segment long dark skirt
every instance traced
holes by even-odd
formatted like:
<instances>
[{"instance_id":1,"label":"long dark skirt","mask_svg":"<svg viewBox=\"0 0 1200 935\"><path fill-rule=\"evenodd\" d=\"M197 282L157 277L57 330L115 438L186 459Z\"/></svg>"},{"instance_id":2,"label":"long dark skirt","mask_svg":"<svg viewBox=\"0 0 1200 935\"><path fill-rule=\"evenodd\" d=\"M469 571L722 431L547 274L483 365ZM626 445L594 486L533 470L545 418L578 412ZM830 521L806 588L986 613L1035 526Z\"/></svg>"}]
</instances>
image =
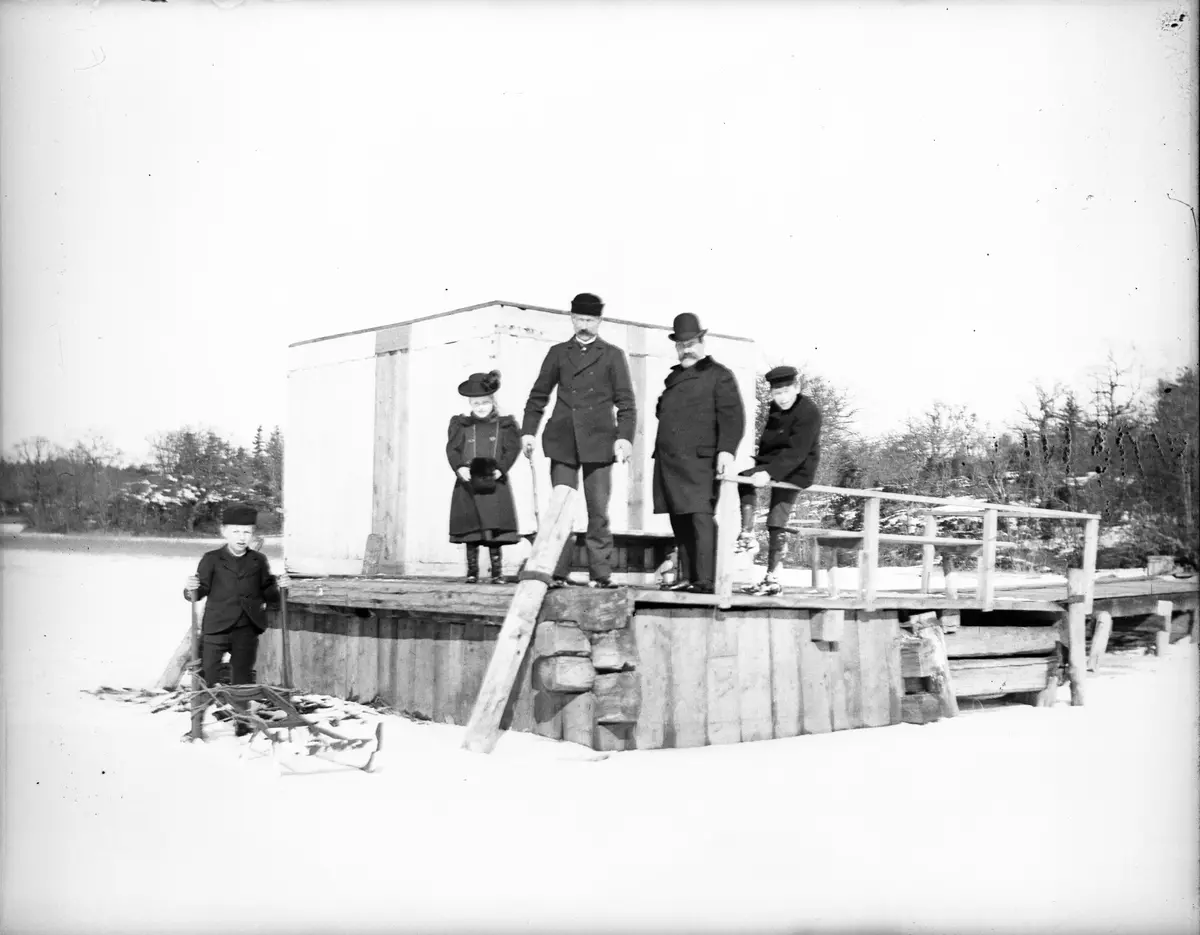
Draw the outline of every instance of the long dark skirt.
<instances>
[{"instance_id":1,"label":"long dark skirt","mask_svg":"<svg viewBox=\"0 0 1200 935\"><path fill-rule=\"evenodd\" d=\"M452 543L462 543L477 542L484 545L492 544L499 545L512 544L520 541L514 501L506 477L497 482L494 492L486 494L475 493L468 484L460 480L456 482L452 495L449 528L449 538Z\"/></svg>"}]
</instances>

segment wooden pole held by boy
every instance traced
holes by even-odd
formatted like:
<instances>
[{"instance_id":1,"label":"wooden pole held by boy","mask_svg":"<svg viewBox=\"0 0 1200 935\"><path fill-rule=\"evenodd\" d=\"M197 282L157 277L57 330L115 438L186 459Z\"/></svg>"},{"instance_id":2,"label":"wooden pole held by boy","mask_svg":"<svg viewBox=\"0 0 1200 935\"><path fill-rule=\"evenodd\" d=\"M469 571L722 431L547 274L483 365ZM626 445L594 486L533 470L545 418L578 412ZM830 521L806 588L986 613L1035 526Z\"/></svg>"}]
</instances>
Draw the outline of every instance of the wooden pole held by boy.
<instances>
[{"instance_id":1,"label":"wooden pole held by boy","mask_svg":"<svg viewBox=\"0 0 1200 935\"><path fill-rule=\"evenodd\" d=\"M191 624L191 665L192 673L191 686L193 693L191 705L191 720L190 739L195 740L203 739L203 715L207 706L200 694L204 686L201 670L201 657L200 626L198 606L198 593L196 589L189 589Z\"/></svg>"},{"instance_id":2,"label":"wooden pole held by boy","mask_svg":"<svg viewBox=\"0 0 1200 935\"><path fill-rule=\"evenodd\" d=\"M558 560L573 525L575 489L563 485L554 487L545 523L539 529L528 561L515 590L512 602L498 635L495 647L467 725L462 747L473 752L491 753L501 734L501 721L515 681L535 628L538 615Z\"/></svg>"}]
</instances>

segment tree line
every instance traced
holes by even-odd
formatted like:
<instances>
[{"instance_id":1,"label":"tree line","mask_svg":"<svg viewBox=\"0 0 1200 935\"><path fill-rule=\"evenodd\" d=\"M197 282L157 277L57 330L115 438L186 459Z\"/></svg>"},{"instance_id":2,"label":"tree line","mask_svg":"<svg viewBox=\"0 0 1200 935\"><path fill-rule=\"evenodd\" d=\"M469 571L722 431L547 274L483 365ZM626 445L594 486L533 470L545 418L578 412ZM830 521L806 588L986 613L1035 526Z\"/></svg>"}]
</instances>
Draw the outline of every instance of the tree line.
<instances>
[{"instance_id":1,"label":"tree line","mask_svg":"<svg viewBox=\"0 0 1200 935\"><path fill-rule=\"evenodd\" d=\"M100 531L145 534L209 534L218 526L222 505L230 501L248 502L259 508L261 530L276 533L281 526L284 440L278 425L268 435L260 425L250 448L236 446L213 431L186 427L152 436L150 460L139 465L121 464L121 452L97 434L89 436L64 449L41 435L21 440L0 462L0 505L5 513L20 513L38 530L58 532Z\"/></svg>"},{"instance_id":2,"label":"tree line","mask_svg":"<svg viewBox=\"0 0 1200 935\"><path fill-rule=\"evenodd\" d=\"M1196 367L1188 367L1146 391L1112 358L1087 392L1060 385L1033 387L1033 395L1000 434L988 434L966 406L939 401L895 431L871 438L857 432L851 395L820 375L808 374L802 388L819 405L823 416L822 459L816 482L826 486L869 488L943 497L971 497L990 501L1100 514L1102 522L1101 566L1139 566L1147 554L1168 554L1194 566L1197 556L1200 473L1197 469L1200 402ZM187 427L153 436L147 464L119 466L120 452L96 435L61 449L42 437L23 439L0 463L0 504L6 512L22 512L37 529L65 532L92 530L167 534L210 533L217 524L222 504L235 499L258 506L265 531L278 531L281 522L284 437L277 426L267 435L260 426L249 449L237 446L212 431ZM1052 521L1011 519L1004 522L1004 534L1041 543L1047 550L1069 560L1079 555L1079 527ZM824 524L853 529L861 522L861 501L838 497L802 498L809 512ZM886 530L919 532L919 521L903 504L885 500L880 511ZM767 383L757 381L755 437L764 425L770 400ZM963 531L979 532L963 520Z\"/></svg>"}]
</instances>

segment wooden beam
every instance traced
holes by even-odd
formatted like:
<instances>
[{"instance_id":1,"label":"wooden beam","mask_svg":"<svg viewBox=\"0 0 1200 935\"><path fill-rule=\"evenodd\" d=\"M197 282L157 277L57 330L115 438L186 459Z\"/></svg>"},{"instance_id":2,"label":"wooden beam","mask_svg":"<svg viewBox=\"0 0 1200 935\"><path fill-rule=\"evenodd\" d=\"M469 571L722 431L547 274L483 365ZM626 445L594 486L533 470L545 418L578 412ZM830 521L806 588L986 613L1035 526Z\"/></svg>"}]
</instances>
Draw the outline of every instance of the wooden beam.
<instances>
[{"instance_id":1,"label":"wooden beam","mask_svg":"<svg viewBox=\"0 0 1200 935\"><path fill-rule=\"evenodd\" d=\"M1036 657L1000 657L950 660L950 666L956 697L962 698L1021 693L1041 692L1057 674L1057 657L1052 656Z\"/></svg>"},{"instance_id":2,"label":"wooden beam","mask_svg":"<svg viewBox=\"0 0 1200 935\"><path fill-rule=\"evenodd\" d=\"M880 518L880 502L875 499L868 499L864 505L863 516L863 529L864 535L861 552L860 571L860 591L866 610L874 610L878 575L877 571L880 536L879 524Z\"/></svg>"},{"instance_id":3,"label":"wooden beam","mask_svg":"<svg viewBox=\"0 0 1200 935\"><path fill-rule=\"evenodd\" d=\"M1106 611L1100 611L1096 616L1096 623L1088 660L1088 671L1098 671L1103 661L1113 624L1113 616Z\"/></svg>"},{"instance_id":4,"label":"wooden beam","mask_svg":"<svg viewBox=\"0 0 1200 935\"><path fill-rule=\"evenodd\" d=\"M537 578L529 577L518 584L509 611L501 628L481 689L465 731L462 748L487 754L493 750L501 734L501 720L519 669L526 654L547 588L546 579L552 574L571 529L575 502L575 489L560 484L554 488L550 504L526 565L526 574L545 576Z\"/></svg>"},{"instance_id":5,"label":"wooden beam","mask_svg":"<svg viewBox=\"0 0 1200 935\"><path fill-rule=\"evenodd\" d=\"M959 628L957 632L946 634L946 646L948 655L951 659L964 657L1033 654L1042 655L1053 651L1058 642L1058 633L1054 626L969 626Z\"/></svg>"},{"instance_id":6,"label":"wooden beam","mask_svg":"<svg viewBox=\"0 0 1200 935\"><path fill-rule=\"evenodd\" d=\"M998 513L993 507L984 510L982 547L978 557L978 578L977 595L982 602L984 611L989 613L994 607L994 570L996 554L996 541Z\"/></svg>"},{"instance_id":7,"label":"wooden beam","mask_svg":"<svg viewBox=\"0 0 1200 935\"><path fill-rule=\"evenodd\" d=\"M1066 629L1068 660L1068 676L1071 687L1071 702L1073 706L1082 706L1085 700L1086 662L1086 612L1082 603L1069 603L1067 609L1067 625ZM1086 586L1084 569L1068 569L1068 597L1082 596Z\"/></svg>"},{"instance_id":8,"label":"wooden beam","mask_svg":"<svg viewBox=\"0 0 1200 935\"><path fill-rule=\"evenodd\" d=\"M724 609L729 607L733 588L734 566L734 549L740 528L740 516L738 490L736 484L722 483L719 488L716 516L717 531L715 583L714 592L717 598L717 607Z\"/></svg>"},{"instance_id":9,"label":"wooden beam","mask_svg":"<svg viewBox=\"0 0 1200 935\"><path fill-rule=\"evenodd\" d=\"M577 656L553 656L535 659L533 671L534 686L540 691L558 693L577 693L591 691L598 675L589 659Z\"/></svg>"}]
</instances>

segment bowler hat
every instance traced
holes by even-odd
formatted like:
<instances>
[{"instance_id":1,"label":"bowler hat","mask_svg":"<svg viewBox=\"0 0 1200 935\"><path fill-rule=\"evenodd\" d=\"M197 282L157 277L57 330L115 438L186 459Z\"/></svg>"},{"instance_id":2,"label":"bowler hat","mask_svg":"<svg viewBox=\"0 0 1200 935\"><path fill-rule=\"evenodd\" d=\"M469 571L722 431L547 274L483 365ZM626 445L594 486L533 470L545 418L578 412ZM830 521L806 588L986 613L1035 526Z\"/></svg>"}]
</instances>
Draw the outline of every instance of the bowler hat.
<instances>
[{"instance_id":1,"label":"bowler hat","mask_svg":"<svg viewBox=\"0 0 1200 935\"><path fill-rule=\"evenodd\" d=\"M765 374L765 378L771 387L784 386L795 382L798 373L797 368L785 365L773 368Z\"/></svg>"},{"instance_id":2,"label":"bowler hat","mask_svg":"<svg viewBox=\"0 0 1200 935\"><path fill-rule=\"evenodd\" d=\"M494 370L487 373L474 373L465 381L459 384L458 393L463 396L470 397L480 397L492 395L500 388L500 371Z\"/></svg>"},{"instance_id":3,"label":"bowler hat","mask_svg":"<svg viewBox=\"0 0 1200 935\"><path fill-rule=\"evenodd\" d=\"M571 304L571 315L602 316L604 304L600 297L590 293L580 293L573 298Z\"/></svg>"},{"instance_id":4,"label":"bowler hat","mask_svg":"<svg viewBox=\"0 0 1200 935\"><path fill-rule=\"evenodd\" d=\"M254 507L244 504L232 503L225 506L222 513L222 525L256 525L257 519L257 511Z\"/></svg>"},{"instance_id":5,"label":"bowler hat","mask_svg":"<svg viewBox=\"0 0 1200 935\"><path fill-rule=\"evenodd\" d=\"M670 340L678 342L701 338L707 333L707 329L701 329L698 317L692 313L681 313L674 318L673 331L669 336Z\"/></svg>"}]
</instances>

